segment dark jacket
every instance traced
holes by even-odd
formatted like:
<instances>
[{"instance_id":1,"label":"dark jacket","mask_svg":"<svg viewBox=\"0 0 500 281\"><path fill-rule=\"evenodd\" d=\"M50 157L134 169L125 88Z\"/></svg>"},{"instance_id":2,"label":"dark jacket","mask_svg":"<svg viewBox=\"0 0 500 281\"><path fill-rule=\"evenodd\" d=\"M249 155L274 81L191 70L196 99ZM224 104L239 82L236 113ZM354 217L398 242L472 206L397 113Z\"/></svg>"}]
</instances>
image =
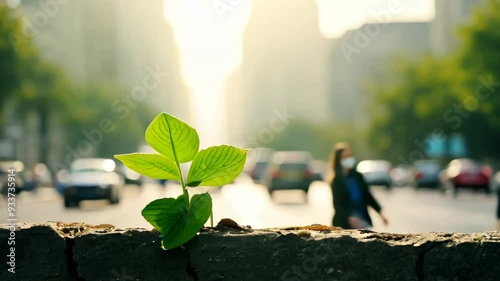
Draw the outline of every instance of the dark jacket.
<instances>
[{"instance_id":1,"label":"dark jacket","mask_svg":"<svg viewBox=\"0 0 500 281\"><path fill-rule=\"evenodd\" d=\"M351 207L351 200L345 176L341 168L338 168L335 173L335 177L331 185L333 196L333 201L335 213L333 219L333 226L341 227L345 229L350 229L351 227L348 222L348 218L352 212ZM365 206L362 211L365 217L372 226L372 222L368 212L368 205L375 209L375 211L380 212L381 207L371 193L369 187L364 178L363 175L354 169L353 168L350 172L354 178L360 189Z\"/></svg>"}]
</instances>

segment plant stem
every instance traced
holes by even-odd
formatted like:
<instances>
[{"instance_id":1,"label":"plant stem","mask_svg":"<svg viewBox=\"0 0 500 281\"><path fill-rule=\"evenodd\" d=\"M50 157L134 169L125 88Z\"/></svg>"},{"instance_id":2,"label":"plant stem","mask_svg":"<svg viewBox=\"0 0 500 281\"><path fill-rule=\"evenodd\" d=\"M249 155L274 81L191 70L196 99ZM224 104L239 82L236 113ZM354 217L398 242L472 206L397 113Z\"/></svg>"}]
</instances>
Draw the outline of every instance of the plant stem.
<instances>
[{"instance_id":1,"label":"plant stem","mask_svg":"<svg viewBox=\"0 0 500 281\"><path fill-rule=\"evenodd\" d=\"M212 228L214 227L213 224L214 226L213 219L213 207L211 210L210 220L210 224Z\"/></svg>"},{"instance_id":2,"label":"plant stem","mask_svg":"<svg viewBox=\"0 0 500 281\"><path fill-rule=\"evenodd\" d=\"M182 173L179 162L178 162L176 158L176 164L180 177L180 181L183 193L188 199L188 204L189 202L189 195L187 190L186 185L184 181Z\"/></svg>"},{"instance_id":3,"label":"plant stem","mask_svg":"<svg viewBox=\"0 0 500 281\"><path fill-rule=\"evenodd\" d=\"M186 202L189 206L189 201L190 201L188 192L186 188L186 184L185 184L180 166L180 162L177 156L176 150L171 138L171 144L173 149L173 153L174 159L178 172L180 176L180 181L183 193L186 197L187 198L187 202Z\"/></svg>"}]
</instances>

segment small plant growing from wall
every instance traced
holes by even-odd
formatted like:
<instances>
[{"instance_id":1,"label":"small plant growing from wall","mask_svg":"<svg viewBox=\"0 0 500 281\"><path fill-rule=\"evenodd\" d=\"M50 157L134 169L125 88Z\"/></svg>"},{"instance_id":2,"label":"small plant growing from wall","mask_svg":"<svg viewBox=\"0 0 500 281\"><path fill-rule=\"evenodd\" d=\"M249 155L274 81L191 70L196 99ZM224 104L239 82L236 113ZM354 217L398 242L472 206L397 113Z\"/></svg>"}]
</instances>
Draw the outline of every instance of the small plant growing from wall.
<instances>
[{"instance_id":1,"label":"small plant growing from wall","mask_svg":"<svg viewBox=\"0 0 500 281\"><path fill-rule=\"evenodd\" d=\"M117 159L124 163L127 167L145 176L155 179L161 179L174 180L180 182L182 189L182 194L176 198L163 198L152 201L142 210L142 216L156 229L162 233L162 248L171 249L182 245L194 237L210 218L213 227L212 199L209 193L197 194L189 197L189 188L194 188L198 186L221 186L231 182L242 172L247 156L247 150L226 145L214 146L199 151L199 139L197 131L182 121L166 113L161 113L151 122L146 131L145 138L147 143L160 154L135 153L115 155ZM182 174L180 164L192 162L186 179Z\"/></svg>"}]
</instances>

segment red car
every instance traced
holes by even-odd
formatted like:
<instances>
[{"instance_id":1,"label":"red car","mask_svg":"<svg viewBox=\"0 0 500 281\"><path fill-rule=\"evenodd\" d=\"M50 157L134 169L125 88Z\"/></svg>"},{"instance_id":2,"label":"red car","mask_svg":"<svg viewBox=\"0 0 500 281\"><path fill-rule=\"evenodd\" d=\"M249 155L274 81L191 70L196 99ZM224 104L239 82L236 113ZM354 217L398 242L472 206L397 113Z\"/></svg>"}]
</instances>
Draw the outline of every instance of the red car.
<instances>
[{"instance_id":1,"label":"red car","mask_svg":"<svg viewBox=\"0 0 500 281\"><path fill-rule=\"evenodd\" d=\"M490 193L490 179L492 172L490 166L482 165L477 161L470 159L463 158L461 159L456 159L450 162L441 174L441 179L445 187L451 188L455 193L460 188L473 188L477 190L480 189L484 190L486 193Z\"/></svg>"}]
</instances>

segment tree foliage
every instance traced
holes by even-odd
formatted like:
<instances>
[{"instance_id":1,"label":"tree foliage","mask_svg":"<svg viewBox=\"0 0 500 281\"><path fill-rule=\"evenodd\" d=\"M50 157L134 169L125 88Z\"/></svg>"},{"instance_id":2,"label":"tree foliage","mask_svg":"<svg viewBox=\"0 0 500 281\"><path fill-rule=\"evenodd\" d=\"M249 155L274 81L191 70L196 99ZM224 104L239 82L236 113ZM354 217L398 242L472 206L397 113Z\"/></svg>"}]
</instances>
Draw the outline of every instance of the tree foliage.
<instances>
[{"instance_id":1,"label":"tree foliage","mask_svg":"<svg viewBox=\"0 0 500 281\"><path fill-rule=\"evenodd\" d=\"M370 112L374 117L368 133L370 142L380 154L394 161L409 158L410 153L415 150L423 150L421 145L428 136L433 133L450 134L454 129L450 124L450 119L458 113L456 108L460 106L456 94L463 89L457 79L461 74L454 65L452 61L446 60L439 60L428 56L417 61L402 59L396 62L394 66L394 75L387 83L369 86L369 90L374 97Z\"/></svg>"},{"instance_id":2,"label":"tree foliage","mask_svg":"<svg viewBox=\"0 0 500 281\"><path fill-rule=\"evenodd\" d=\"M135 102L128 91L116 83L106 82L107 83L90 84L75 86L71 92L67 94L67 102L65 106L65 112L61 119L66 133L68 146L75 150L91 143L91 151L78 154L83 157L95 154L101 157L111 157L115 154L137 149L142 138L144 129L154 116L154 112L146 102Z\"/></svg>"},{"instance_id":3,"label":"tree foliage","mask_svg":"<svg viewBox=\"0 0 500 281\"><path fill-rule=\"evenodd\" d=\"M0 4L0 87L0 100L2 100L2 104L0 107L0 120L3 115L4 106L9 99L21 90L23 81L23 71L25 68L26 62L36 56L36 50L29 44L24 44L18 47L14 47L12 39L18 34L21 34L22 30L22 23L21 18L13 15L8 7ZM0 136L1 134L3 125L0 121Z\"/></svg>"},{"instance_id":4,"label":"tree foliage","mask_svg":"<svg viewBox=\"0 0 500 281\"><path fill-rule=\"evenodd\" d=\"M496 0L488 0L486 6L476 11L471 24L461 30L460 35L463 45L459 52L458 57L462 68L468 71L470 78L469 87L471 92L480 95L481 93L477 93L479 85L483 85L490 94L483 94L486 98L481 103L477 109L481 114L485 114L489 124L496 128L500 128L500 94L500 5L500 1Z\"/></svg>"},{"instance_id":5,"label":"tree foliage","mask_svg":"<svg viewBox=\"0 0 500 281\"><path fill-rule=\"evenodd\" d=\"M47 163L50 151L51 133L55 130L63 130L63 147L51 148L64 150L64 146L78 152L81 157L93 156L109 157L118 152L136 150L143 135L144 129L154 115L146 101L136 102L126 90L112 81L108 81L100 84L78 84L68 78L61 68L43 59L29 38L24 35L22 44L15 44L22 34L23 23L21 15L4 5L0 4L0 98L2 102L0 106L0 120L3 115L2 110L7 101L14 101L10 104L16 107L16 112L21 119L29 112L35 112L39 118L40 156L40 161ZM51 124L60 124L63 128L52 128ZM0 137L4 129L0 122Z\"/></svg>"},{"instance_id":6,"label":"tree foliage","mask_svg":"<svg viewBox=\"0 0 500 281\"><path fill-rule=\"evenodd\" d=\"M368 139L380 156L396 161L414 161L416 157L412 157L417 151L420 158L425 156L425 139L432 134L449 137L455 133L461 133L465 138L470 156L494 158L500 157L500 114L500 96L498 92L500 88L500 37L499 29L500 23L500 1L490 0L487 6L477 11L470 25L461 30L461 49L444 58L436 58L428 56L414 60L402 60L396 61L392 76L383 83L370 87L368 91L374 97L371 108L372 121Z\"/></svg>"}]
</instances>

